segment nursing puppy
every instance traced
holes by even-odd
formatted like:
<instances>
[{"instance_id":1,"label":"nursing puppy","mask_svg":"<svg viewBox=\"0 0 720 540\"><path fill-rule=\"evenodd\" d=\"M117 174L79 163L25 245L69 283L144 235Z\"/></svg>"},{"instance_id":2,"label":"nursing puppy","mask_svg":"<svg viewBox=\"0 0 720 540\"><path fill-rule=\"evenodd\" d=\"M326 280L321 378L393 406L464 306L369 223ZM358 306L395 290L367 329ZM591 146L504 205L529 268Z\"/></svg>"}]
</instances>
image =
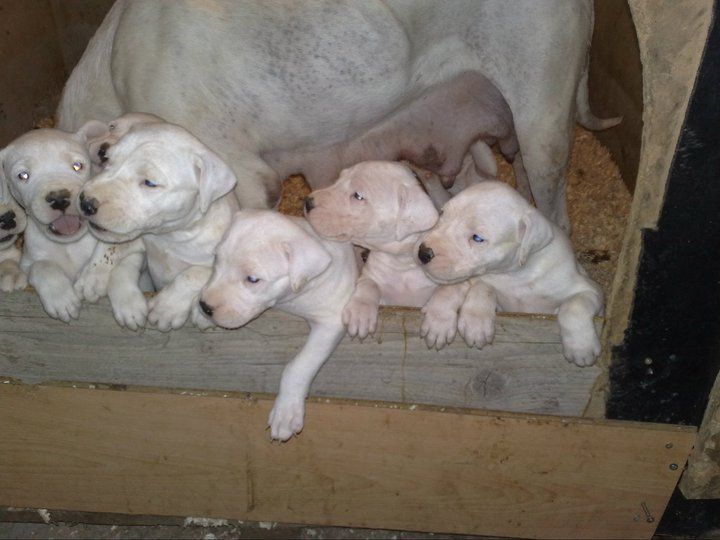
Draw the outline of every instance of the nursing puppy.
<instances>
[{"instance_id":1,"label":"nursing puppy","mask_svg":"<svg viewBox=\"0 0 720 540\"><path fill-rule=\"evenodd\" d=\"M343 321L347 326L349 335L363 338L376 330L378 305L397 305L423 308L424 317L420 332L429 347L441 348L452 340L456 332L457 312L447 311L448 301L464 294L464 286L440 287L427 277L415 258L415 246L422 233L432 227L438 219L438 212L411 170L399 163L386 161L366 161L344 170L332 186L311 193L306 202L305 208L308 221L322 237L333 240L350 242L370 250L353 295L343 311Z\"/></svg>"},{"instance_id":2,"label":"nursing puppy","mask_svg":"<svg viewBox=\"0 0 720 540\"><path fill-rule=\"evenodd\" d=\"M95 279L93 271L83 271L92 257L102 258L106 246L99 246L97 240L87 233L86 223L78 213L72 201L91 174L91 164L86 147L88 132L85 125L78 133L68 133L54 129L40 129L29 132L15 140L0 152L0 170L10 193L29 215L20 267L27 274L29 283L36 289L45 310L50 316L67 322L77 317L82 299L96 300L100 296L109 295L117 321L132 326L135 321L142 318L137 302L132 302L131 283L136 280L143 257L125 246L119 251L128 255L112 271L115 275L112 294L108 288L109 279ZM80 277L80 286L75 280Z\"/></svg>"},{"instance_id":3,"label":"nursing puppy","mask_svg":"<svg viewBox=\"0 0 720 540\"><path fill-rule=\"evenodd\" d=\"M0 202L0 291L7 292L27 287L27 277L20 267L21 250L17 245L20 234L26 229L26 216L24 210L10 196L6 202ZM2 200L3 186L0 178L0 200Z\"/></svg>"},{"instance_id":4,"label":"nursing puppy","mask_svg":"<svg viewBox=\"0 0 720 540\"><path fill-rule=\"evenodd\" d=\"M104 164L107 159L106 153L110 147L117 143L119 139L129 131L133 126L144 124L163 123L165 120L153 114L138 112L131 112L123 115L107 123L91 120L86 126L92 123L93 128L93 132L87 143L89 155L94 164L100 166Z\"/></svg>"},{"instance_id":5,"label":"nursing puppy","mask_svg":"<svg viewBox=\"0 0 720 540\"><path fill-rule=\"evenodd\" d=\"M458 330L469 346L481 347L493 340L496 309L518 312L557 314L565 357L579 366L590 366L601 351L593 320L603 309L602 292L598 285L589 279L577 261L567 234L547 219L512 188L500 182L489 181L470 187L449 201L434 228L423 235L417 249L417 256L426 273L436 282L450 284L473 277L472 286L460 310Z\"/></svg>"},{"instance_id":6,"label":"nursing puppy","mask_svg":"<svg viewBox=\"0 0 720 540\"><path fill-rule=\"evenodd\" d=\"M302 349L283 371L278 396L269 417L272 438L284 441L303 430L305 401L314 377L346 333L340 312L352 293L357 275L357 268L351 244L321 240L304 219L265 210L247 210L237 213L230 228L218 248L212 278L201 293L199 305L212 322L224 328L232 329L242 327L271 306L302 317L310 324L310 334Z\"/></svg>"},{"instance_id":7,"label":"nursing puppy","mask_svg":"<svg viewBox=\"0 0 720 540\"><path fill-rule=\"evenodd\" d=\"M120 242L141 238L146 250L149 273L159 293L148 302L148 321L162 331L180 328L190 315L197 325L204 328L210 325L197 306L197 295L211 275L215 249L227 228L238 204L230 192L236 182L235 175L219 157L183 128L167 123L143 123L134 126L105 152L104 170L87 183L79 195L80 208L95 237L108 242Z\"/></svg>"}]
</instances>

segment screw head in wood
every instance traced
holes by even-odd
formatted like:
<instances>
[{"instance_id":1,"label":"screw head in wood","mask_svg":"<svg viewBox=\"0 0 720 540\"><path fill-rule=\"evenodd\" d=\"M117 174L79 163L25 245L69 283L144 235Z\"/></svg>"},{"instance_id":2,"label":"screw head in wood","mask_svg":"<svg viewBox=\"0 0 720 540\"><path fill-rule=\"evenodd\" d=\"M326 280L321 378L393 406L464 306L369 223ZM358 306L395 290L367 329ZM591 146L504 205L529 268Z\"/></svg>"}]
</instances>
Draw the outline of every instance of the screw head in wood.
<instances>
[{"instance_id":1,"label":"screw head in wood","mask_svg":"<svg viewBox=\"0 0 720 540\"><path fill-rule=\"evenodd\" d=\"M670 470L674 470L673 471L678 469L678 465L675 463L671 463L669 466Z\"/></svg>"}]
</instances>

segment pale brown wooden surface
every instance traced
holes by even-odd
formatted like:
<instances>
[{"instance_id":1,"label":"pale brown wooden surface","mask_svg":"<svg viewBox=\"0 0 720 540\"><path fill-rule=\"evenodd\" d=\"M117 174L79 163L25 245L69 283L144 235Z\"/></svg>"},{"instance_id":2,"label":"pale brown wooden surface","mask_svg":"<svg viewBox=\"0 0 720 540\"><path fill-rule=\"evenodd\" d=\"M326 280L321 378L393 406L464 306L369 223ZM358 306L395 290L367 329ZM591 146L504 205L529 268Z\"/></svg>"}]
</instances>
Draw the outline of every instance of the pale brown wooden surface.
<instances>
[{"instance_id":1,"label":"pale brown wooden surface","mask_svg":"<svg viewBox=\"0 0 720 540\"><path fill-rule=\"evenodd\" d=\"M193 516L542 538L651 538L695 436L691 428L518 415L503 416L467 411L442 412L425 407L387 406L365 403L308 403L305 432L287 444L270 443L265 427L271 401L261 398L183 396L164 393L0 384L0 505L100 512ZM647 522L641 503L645 503L655 522Z\"/></svg>"},{"instance_id":2,"label":"pale brown wooden surface","mask_svg":"<svg viewBox=\"0 0 720 540\"><path fill-rule=\"evenodd\" d=\"M54 381L73 381L182 388L276 393L282 369L304 344L308 330L304 320L271 310L243 329L234 331L216 330L201 332L192 327L164 334L150 329L138 333L118 328L106 303L83 305L80 319L68 325L47 317L34 293L25 291L0 296L0 375L31 383ZM346 338L320 372L310 392L315 395L568 415L581 415L599 371L597 367L580 368L568 363L563 357L555 318L499 315L495 343L481 350L468 348L458 336L451 346L441 351L429 350L417 334L421 319L417 309L384 309L376 339L363 342Z\"/></svg>"}]
</instances>

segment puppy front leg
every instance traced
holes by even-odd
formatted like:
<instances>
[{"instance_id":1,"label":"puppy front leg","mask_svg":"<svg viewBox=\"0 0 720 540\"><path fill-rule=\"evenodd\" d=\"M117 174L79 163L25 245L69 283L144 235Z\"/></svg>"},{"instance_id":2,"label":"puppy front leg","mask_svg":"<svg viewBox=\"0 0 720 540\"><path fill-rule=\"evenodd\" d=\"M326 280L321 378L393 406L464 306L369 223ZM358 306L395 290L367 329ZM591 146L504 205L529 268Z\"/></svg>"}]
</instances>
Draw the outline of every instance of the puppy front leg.
<instances>
[{"instance_id":1,"label":"puppy front leg","mask_svg":"<svg viewBox=\"0 0 720 540\"><path fill-rule=\"evenodd\" d=\"M378 309L380 301L380 289L375 281L367 277L360 276L356 284L354 292L342 311L342 323L347 326L347 333L352 337L356 336L363 340L369 334L373 334L377 327Z\"/></svg>"},{"instance_id":2,"label":"puppy front leg","mask_svg":"<svg viewBox=\"0 0 720 540\"><path fill-rule=\"evenodd\" d=\"M140 273L143 269L145 256L142 252L129 254L114 267L111 273L108 285L108 295L114 316L119 325L134 330L144 326L148 311L147 302L138 285Z\"/></svg>"},{"instance_id":3,"label":"puppy front leg","mask_svg":"<svg viewBox=\"0 0 720 540\"><path fill-rule=\"evenodd\" d=\"M495 314L497 307L497 300L495 291L490 286L479 280L470 280L470 287L465 300L460 309L460 315L458 321L458 331L468 346L480 348L494 340L494 330Z\"/></svg>"},{"instance_id":4,"label":"puppy front leg","mask_svg":"<svg viewBox=\"0 0 720 540\"><path fill-rule=\"evenodd\" d=\"M71 281L58 264L47 260L40 260L31 264L28 273L28 282L36 289L44 309L50 317L59 319L67 323L70 319L78 317L81 301L74 289Z\"/></svg>"},{"instance_id":5,"label":"puppy front leg","mask_svg":"<svg viewBox=\"0 0 720 540\"><path fill-rule=\"evenodd\" d=\"M95 303L101 298L107 295L109 281L112 270L122 257L122 249L121 245L109 244L98 242L91 257L82 269L74 284L75 291L79 297L91 303Z\"/></svg>"},{"instance_id":6,"label":"puppy front leg","mask_svg":"<svg viewBox=\"0 0 720 540\"><path fill-rule=\"evenodd\" d=\"M209 279L212 273L212 268L203 266L191 266L181 273L168 285L149 301L148 306L149 310L147 320L163 332L182 327L186 321L196 301L199 292Z\"/></svg>"},{"instance_id":7,"label":"puppy front leg","mask_svg":"<svg viewBox=\"0 0 720 540\"><path fill-rule=\"evenodd\" d=\"M596 357L602 352L593 319L600 311L603 305L599 296L595 291L585 291L574 295L560 305L557 316L565 358L579 366L589 366L593 364Z\"/></svg>"},{"instance_id":8,"label":"puppy front leg","mask_svg":"<svg viewBox=\"0 0 720 540\"><path fill-rule=\"evenodd\" d=\"M450 344L453 340L457 331L458 321L458 313L465 299L470 286L466 281L455 285L443 285L437 287L430 298L421 310L424 316L421 326L420 335L424 338L428 348L442 349L446 344Z\"/></svg>"},{"instance_id":9,"label":"puppy front leg","mask_svg":"<svg viewBox=\"0 0 720 540\"><path fill-rule=\"evenodd\" d=\"M10 292L14 290L23 289L27 286L27 277L20 267L19 263L21 256L20 250L12 246L0 254L0 291L6 292Z\"/></svg>"},{"instance_id":10,"label":"puppy front leg","mask_svg":"<svg viewBox=\"0 0 720 540\"><path fill-rule=\"evenodd\" d=\"M345 333L345 327L337 322L310 322L310 331L307 341L300 352L285 368L282 375L279 392L269 416L268 422L271 430L271 438L285 441L302 430L304 424L305 402L312 382L318 371L333 352L342 339Z\"/></svg>"}]
</instances>

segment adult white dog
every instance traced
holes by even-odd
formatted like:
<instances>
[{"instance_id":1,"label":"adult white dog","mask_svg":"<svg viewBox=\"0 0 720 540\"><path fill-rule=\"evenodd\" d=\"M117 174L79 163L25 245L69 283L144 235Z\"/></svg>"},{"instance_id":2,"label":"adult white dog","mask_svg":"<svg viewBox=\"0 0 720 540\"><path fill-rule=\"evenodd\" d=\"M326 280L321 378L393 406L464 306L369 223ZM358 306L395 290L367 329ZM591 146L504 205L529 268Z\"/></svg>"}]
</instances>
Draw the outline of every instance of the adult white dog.
<instances>
[{"instance_id":1,"label":"adult white dog","mask_svg":"<svg viewBox=\"0 0 720 540\"><path fill-rule=\"evenodd\" d=\"M247 210L238 213L217 251L216 263L212 278L200 295L202 311L216 324L225 328L237 328L243 326L269 308L273 307L302 317L310 324L310 334L302 349L283 371L279 393L269 417L272 438L285 441L302 430L304 422L305 401L314 377L344 336L345 328L341 320L341 311L351 294L357 277L357 268L352 247L348 244L321 240L303 218L285 216L271 211Z\"/></svg>"},{"instance_id":2,"label":"adult white dog","mask_svg":"<svg viewBox=\"0 0 720 540\"><path fill-rule=\"evenodd\" d=\"M197 307L197 295L211 275L215 249L230 223L233 214L237 209L235 198L227 195L236 183L235 175L219 157L183 128L165 123L143 123L135 126L106 151L103 171L88 182L79 195L80 207L91 228L92 234L102 240L110 242L123 242L140 237L145 247L150 276L159 293L148 302L148 321L162 331L180 328L190 315L197 326L206 327L210 324Z\"/></svg>"},{"instance_id":3,"label":"adult white dog","mask_svg":"<svg viewBox=\"0 0 720 540\"><path fill-rule=\"evenodd\" d=\"M618 121L595 119L588 106L587 69L594 8L590 0L463 0L440 2L435 0L338 2L331 0L303 2L277 0L208 2L187 0L140 2L119 0L108 14L67 83L58 112L61 129L75 130L91 117L106 121L130 111L147 111L185 127L225 159L239 178L236 193L243 206L266 207L273 203L282 177L302 171L315 188L330 184L342 168L367 159L406 159L441 176L449 187L474 141L497 142L505 155L514 161L519 186L535 199L539 208L567 228L564 179L574 120L591 129L607 127Z\"/></svg>"},{"instance_id":4,"label":"adult white dog","mask_svg":"<svg viewBox=\"0 0 720 540\"><path fill-rule=\"evenodd\" d=\"M469 188L452 199L444 206L442 214L434 228L422 237L417 250L417 256L427 274L435 281L450 284L473 277L472 286L464 302L456 304L460 314L458 330L469 346L481 347L493 340L496 309L517 312L557 314L565 357L579 366L591 365L600 352L600 345L593 320L603 309L601 288L589 278L576 259L568 236L511 188L501 182L487 181Z\"/></svg>"},{"instance_id":5,"label":"adult white dog","mask_svg":"<svg viewBox=\"0 0 720 540\"><path fill-rule=\"evenodd\" d=\"M24 231L27 223L25 212L10 196L6 201L0 203L0 291L7 292L27 287L27 277L20 267L21 250L18 246L19 235ZM2 194L4 180L0 179L0 202L3 199Z\"/></svg>"},{"instance_id":6,"label":"adult white dog","mask_svg":"<svg viewBox=\"0 0 720 540\"><path fill-rule=\"evenodd\" d=\"M463 297L466 290L462 285L440 287L426 276L415 257L415 246L421 235L436 223L439 215L433 203L412 171L400 163L381 161L367 161L343 170L335 183L330 187L312 192L306 201L305 210L309 222L322 237L334 240L350 242L370 250L353 294L343 311L343 321L347 326L349 335L363 338L376 330L379 305L397 305L423 308L424 317L421 328L421 334L429 347L441 348L455 337L457 325L457 310L447 310L448 298Z\"/></svg>"},{"instance_id":7,"label":"adult white dog","mask_svg":"<svg viewBox=\"0 0 720 540\"><path fill-rule=\"evenodd\" d=\"M73 318L77 318L82 300L94 301L108 293L114 314L119 323L135 329L144 318L144 308L134 293L143 259L136 246L128 245L120 247L101 245L87 231L87 226L73 204L78 193L91 174L91 162L86 149L87 134L84 128L77 133L68 133L55 129L39 129L27 133L12 142L0 152L0 166L4 182L8 185L10 193L29 215L20 267L28 276L29 283L36 289L45 310L50 316L68 322ZM115 254L118 264L111 267L89 263L93 260L103 260L107 250Z\"/></svg>"}]
</instances>

